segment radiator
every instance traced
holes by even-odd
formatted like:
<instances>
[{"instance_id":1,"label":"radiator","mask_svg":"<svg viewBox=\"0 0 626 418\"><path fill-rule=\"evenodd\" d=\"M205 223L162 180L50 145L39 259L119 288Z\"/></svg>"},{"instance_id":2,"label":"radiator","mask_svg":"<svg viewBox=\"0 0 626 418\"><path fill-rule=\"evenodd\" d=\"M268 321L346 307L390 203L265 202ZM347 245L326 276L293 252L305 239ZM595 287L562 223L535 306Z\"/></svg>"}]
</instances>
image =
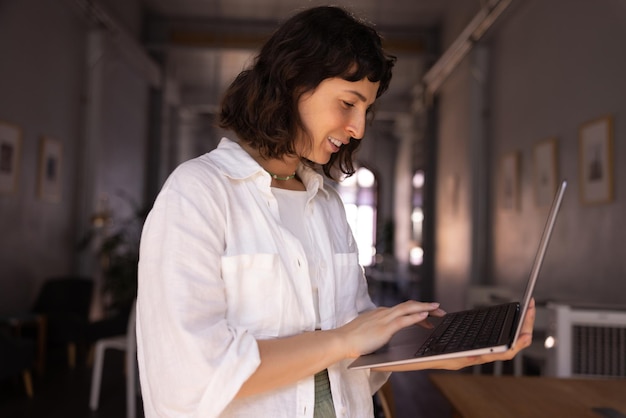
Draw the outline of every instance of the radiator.
<instances>
[{"instance_id":1,"label":"radiator","mask_svg":"<svg viewBox=\"0 0 626 418\"><path fill-rule=\"evenodd\" d=\"M571 369L572 375L589 376L603 376L626 377L626 324L622 327L617 327L585 325L574 325L572 332L572 348Z\"/></svg>"},{"instance_id":2,"label":"radiator","mask_svg":"<svg viewBox=\"0 0 626 418\"><path fill-rule=\"evenodd\" d=\"M554 346L548 352L546 368L546 374L561 377L626 377L626 310L621 310L601 308L577 308L566 305L548 304L549 314L548 335L553 338Z\"/></svg>"}]
</instances>

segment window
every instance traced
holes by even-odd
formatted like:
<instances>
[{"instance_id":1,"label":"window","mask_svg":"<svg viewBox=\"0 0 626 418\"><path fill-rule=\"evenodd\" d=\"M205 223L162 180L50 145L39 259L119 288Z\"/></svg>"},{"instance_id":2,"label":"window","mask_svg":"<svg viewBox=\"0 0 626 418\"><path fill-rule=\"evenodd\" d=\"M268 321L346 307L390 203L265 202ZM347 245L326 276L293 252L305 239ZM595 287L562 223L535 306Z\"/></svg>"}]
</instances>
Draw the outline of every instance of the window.
<instances>
[{"instance_id":1,"label":"window","mask_svg":"<svg viewBox=\"0 0 626 418\"><path fill-rule=\"evenodd\" d=\"M372 266L376 252L375 246L376 224L377 192L377 182L374 173L370 170L364 167L358 167L354 175L342 181L338 186L338 190L343 200L346 211L348 222L353 232L358 246L359 256L359 262L364 266Z\"/></svg>"},{"instance_id":2,"label":"window","mask_svg":"<svg viewBox=\"0 0 626 418\"><path fill-rule=\"evenodd\" d=\"M424 218L423 205L423 191L425 179L424 170L418 170L413 174L412 185L413 192L412 201L411 226L412 226L409 260L410 264L415 266L422 265L424 252L423 247L423 222Z\"/></svg>"}]
</instances>

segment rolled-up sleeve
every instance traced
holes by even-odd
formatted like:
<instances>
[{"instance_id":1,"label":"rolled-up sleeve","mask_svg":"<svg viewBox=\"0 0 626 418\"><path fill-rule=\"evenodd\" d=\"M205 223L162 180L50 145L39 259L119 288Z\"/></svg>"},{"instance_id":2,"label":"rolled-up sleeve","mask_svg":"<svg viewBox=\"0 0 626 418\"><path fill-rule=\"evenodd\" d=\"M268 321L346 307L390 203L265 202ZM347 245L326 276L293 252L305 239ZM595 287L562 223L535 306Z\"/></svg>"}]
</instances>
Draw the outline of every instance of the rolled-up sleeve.
<instances>
[{"instance_id":1,"label":"rolled-up sleeve","mask_svg":"<svg viewBox=\"0 0 626 418\"><path fill-rule=\"evenodd\" d=\"M177 169L169 179L157 199L143 229L140 254L137 311L138 358L144 407L146 417L217 417L235 397L241 386L258 367L260 360L256 339L245 330L227 323L225 289L221 274L220 260L224 250L225 200L219 197L225 192L216 186L214 190L190 166Z\"/></svg>"},{"instance_id":2,"label":"rolled-up sleeve","mask_svg":"<svg viewBox=\"0 0 626 418\"><path fill-rule=\"evenodd\" d=\"M357 294L357 306L360 313L376 308L376 305L372 301L369 295L365 274L362 267L360 269L361 273L359 291ZM378 391L385 383L389 378L391 374L390 372L381 372L368 370L369 376L370 392L372 395Z\"/></svg>"}]
</instances>

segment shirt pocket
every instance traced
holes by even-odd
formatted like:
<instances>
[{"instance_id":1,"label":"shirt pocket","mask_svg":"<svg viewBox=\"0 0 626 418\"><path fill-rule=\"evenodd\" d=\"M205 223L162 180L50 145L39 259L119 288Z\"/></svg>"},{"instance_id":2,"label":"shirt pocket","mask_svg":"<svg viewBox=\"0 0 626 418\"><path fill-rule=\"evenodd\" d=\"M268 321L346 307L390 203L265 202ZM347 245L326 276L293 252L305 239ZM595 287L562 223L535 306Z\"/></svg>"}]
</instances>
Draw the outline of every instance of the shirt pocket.
<instances>
[{"instance_id":1,"label":"shirt pocket","mask_svg":"<svg viewBox=\"0 0 626 418\"><path fill-rule=\"evenodd\" d=\"M335 296L337 319L337 325L340 326L353 319L359 314L360 299L364 290L367 290L363 277L361 267L358 261L358 253L337 253L333 255L333 265L335 276L335 286L336 292Z\"/></svg>"},{"instance_id":2,"label":"shirt pocket","mask_svg":"<svg viewBox=\"0 0 626 418\"><path fill-rule=\"evenodd\" d=\"M290 301L294 298L290 294L291 285L286 271L278 255L274 254L246 254L242 255L222 257L222 275L225 285L227 308L227 322L234 327L242 327L246 329L257 338L268 338L280 336L285 327L283 323L286 318L298 318L297 312L290 312L294 304Z\"/></svg>"}]
</instances>

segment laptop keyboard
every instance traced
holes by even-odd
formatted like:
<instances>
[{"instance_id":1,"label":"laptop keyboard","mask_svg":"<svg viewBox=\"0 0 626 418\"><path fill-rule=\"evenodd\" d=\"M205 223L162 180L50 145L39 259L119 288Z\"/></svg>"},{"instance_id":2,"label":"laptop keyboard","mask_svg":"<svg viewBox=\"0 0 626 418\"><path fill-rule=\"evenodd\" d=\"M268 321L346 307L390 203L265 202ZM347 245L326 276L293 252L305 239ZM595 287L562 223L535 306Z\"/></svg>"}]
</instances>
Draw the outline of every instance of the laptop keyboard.
<instances>
[{"instance_id":1,"label":"laptop keyboard","mask_svg":"<svg viewBox=\"0 0 626 418\"><path fill-rule=\"evenodd\" d=\"M488 347L497 343L500 335L500 331L504 323L509 304L494 306L447 314L428 339L415 354L415 356L425 356Z\"/></svg>"}]
</instances>

